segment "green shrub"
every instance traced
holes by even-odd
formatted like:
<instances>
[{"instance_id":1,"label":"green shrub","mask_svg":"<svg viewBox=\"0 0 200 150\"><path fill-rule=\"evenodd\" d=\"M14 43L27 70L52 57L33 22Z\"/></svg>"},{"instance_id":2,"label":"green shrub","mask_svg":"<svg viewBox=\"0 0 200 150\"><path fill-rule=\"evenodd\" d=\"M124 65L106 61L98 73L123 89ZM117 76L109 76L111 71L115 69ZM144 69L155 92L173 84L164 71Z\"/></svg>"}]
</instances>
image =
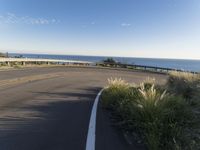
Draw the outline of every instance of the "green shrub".
<instances>
[{"instance_id":1,"label":"green shrub","mask_svg":"<svg viewBox=\"0 0 200 150\"><path fill-rule=\"evenodd\" d=\"M105 63L109 63L113 64L118 63L112 58L108 58L102 61Z\"/></svg>"},{"instance_id":2,"label":"green shrub","mask_svg":"<svg viewBox=\"0 0 200 150\"><path fill-rule=\"evenodd\" d=\"M189 73L185 72L171 72L169 75L168 84L167 82L168 88L168 89L171 93L182 96L185 99L189 102L192 103L197 103L198 100L196 99L198 94L199 97L200 89L200 75L198 74Z\"/></svg>"},{"instance_id":3,"label":"green shrub","mask_svg":"<svg viewBox=\"0 0 200 150\"><path fill-rule=\"evenodd\" d=\"M109 80L109 85L107 89L103 91L102 98L102 102L104 107L109 108L113 111L116 118L118 118L118 123L123 130L130 132L137 132L146 144L148 149L152 150L167 149L165 150L182 149L187 149L191 144L191 139L186 136L186 130L190 128L193 122L194 116L192 111L187 102L180 96L175 96L169 95L166 91L159 87L154 85L154 83L150 82L143 83L139 86L131 85L120 79Z\"/></svg>"},{"instance_id":4,"label":"green shrub","mask_svg":"<svg viewBox=\"0 0 200 150\"><path fill-rule=\"evenodd\" d=\"M108 78L109 88L105 89L102 95L102 96L104 100L102 102L104 107L111 109L115 107L115 105L119 104L122 100L126 99L126 98L129 94L129 89L130 85L123 80L121 79L111 79L113 78L109 79Z\"/></svg>"}]
</instances>

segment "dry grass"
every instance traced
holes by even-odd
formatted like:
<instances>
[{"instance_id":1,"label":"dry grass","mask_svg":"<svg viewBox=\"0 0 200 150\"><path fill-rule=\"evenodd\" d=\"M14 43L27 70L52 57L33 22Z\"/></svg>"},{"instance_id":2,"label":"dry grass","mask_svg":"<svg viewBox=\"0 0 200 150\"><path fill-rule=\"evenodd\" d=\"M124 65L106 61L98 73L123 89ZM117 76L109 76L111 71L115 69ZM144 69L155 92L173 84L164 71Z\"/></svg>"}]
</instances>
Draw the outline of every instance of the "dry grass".
<instances>
[{"instance_id":1,"label":"dry grass","mask_svg":"<svg viewBox=\"0 0 200 150\"><path fill-rule=\"evenodd\" d=\"M126 87L127 88L131 85L128 83L124 80L120 78L116 78L112 79L114 78L109 78L108 81L108 86L111 87Z\"/></svg>"},{"instance_id":2,"label":"dry grass","mask_svg":"<svg viewBox=\"0 0 200 150\"><path fill-rule=\"evenodd\" d=\"M191 73L187 72L181 72L173 71L169 73L170 76L176 78L176 79L180 79L184 80L188 82L194 82L200 79L200 75L198 74Z\"/></svg>"}]
</instances>

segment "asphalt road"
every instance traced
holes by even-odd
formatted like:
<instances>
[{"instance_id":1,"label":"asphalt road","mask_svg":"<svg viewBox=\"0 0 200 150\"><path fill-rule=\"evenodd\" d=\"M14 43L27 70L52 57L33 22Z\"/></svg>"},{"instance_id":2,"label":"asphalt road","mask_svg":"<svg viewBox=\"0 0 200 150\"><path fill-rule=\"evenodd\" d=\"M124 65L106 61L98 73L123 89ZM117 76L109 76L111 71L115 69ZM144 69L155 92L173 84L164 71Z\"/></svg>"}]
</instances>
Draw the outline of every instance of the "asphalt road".
<instances>
[{"instance_id":1,"label":"asphalt road","mask_svg":"<svg viewBox=\"0 0 200 150\"><path fill-rule=\"evenodd\" d=\"M84 150L86 145L87 134L91 110L96 95L101 88L105 86L107 82L107 78L114 77L120 77L128 81L137 83L143 80L147 77L155 77L160 82L164 82L166 76L157 74L113 70L88 68L75 68L57 67L55 68L30 68L22 70L4 71L0 71L0 150ZM97 117L97 134L96 149L101 150L119 150L132 149L120 135L112 126L105 112L99 106ZM31 79L24 82L18 82L1 85L1 81L8 82L14 79L20 79L19 81L30 76ZM32 76L40 75L45 77L39 79ZM53 74L52 78L47 78L46 76Z\"/></svg>"}]
</instances>

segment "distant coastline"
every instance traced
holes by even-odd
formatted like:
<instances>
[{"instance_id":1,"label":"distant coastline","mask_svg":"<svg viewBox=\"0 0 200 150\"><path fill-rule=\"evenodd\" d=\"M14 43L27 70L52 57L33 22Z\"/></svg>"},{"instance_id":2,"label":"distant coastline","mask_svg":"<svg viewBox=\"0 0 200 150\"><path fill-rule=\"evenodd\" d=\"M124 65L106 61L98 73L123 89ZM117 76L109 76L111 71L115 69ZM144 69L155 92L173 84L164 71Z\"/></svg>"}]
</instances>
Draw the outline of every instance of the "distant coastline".
<instances>
[{"instance_id":1,"label":"distant coastline","mask_svg":"<svg viewBox=\"0 0 200 150\"><path fill-rule=\"evenodd\" d=\"M113 57L115 60L123 63L132 64L142 65L160 67L164 67L168 68L179 69L187 71L191 71L200 72L200 60L179 59L171 59L153 58L144 58L126 57ZM10 57L21 56L29 58L36 58L55 59L63 59L78 60L82 61L99 62L109 57L110 56L90 56L72 55L60 55L42 54L34 54L16 53L9 53L9 55Z\"/></svg>"}]
</instances>

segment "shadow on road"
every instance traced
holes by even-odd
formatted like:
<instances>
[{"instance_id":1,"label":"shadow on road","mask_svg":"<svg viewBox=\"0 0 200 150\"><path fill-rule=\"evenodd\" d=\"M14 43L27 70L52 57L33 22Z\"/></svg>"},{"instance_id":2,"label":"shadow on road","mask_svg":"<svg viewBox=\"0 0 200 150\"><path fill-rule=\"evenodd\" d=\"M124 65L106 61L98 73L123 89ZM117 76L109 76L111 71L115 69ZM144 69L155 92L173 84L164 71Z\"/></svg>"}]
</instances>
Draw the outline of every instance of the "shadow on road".
<instances>
[{"instance_id":1,"label":"shadow on road","mask_svg":"<svg viewBox=\"0 0 200 150\"><path fill-rule=\"evenodd\" d=\"M28 99L24 103L20 104L13 104L10 106L4 106L2 110L0 110L0 149L3 150L67 150L65 149L74 150L80 150L85 148L86 139L88 126L89 122L90 114L93 102L100 88L98 87L83 89L79 92L75 91L65 92L61 91L55 92L34 92L38 94L38 96L32 99Z\"/></svg>"}]
</instances>

